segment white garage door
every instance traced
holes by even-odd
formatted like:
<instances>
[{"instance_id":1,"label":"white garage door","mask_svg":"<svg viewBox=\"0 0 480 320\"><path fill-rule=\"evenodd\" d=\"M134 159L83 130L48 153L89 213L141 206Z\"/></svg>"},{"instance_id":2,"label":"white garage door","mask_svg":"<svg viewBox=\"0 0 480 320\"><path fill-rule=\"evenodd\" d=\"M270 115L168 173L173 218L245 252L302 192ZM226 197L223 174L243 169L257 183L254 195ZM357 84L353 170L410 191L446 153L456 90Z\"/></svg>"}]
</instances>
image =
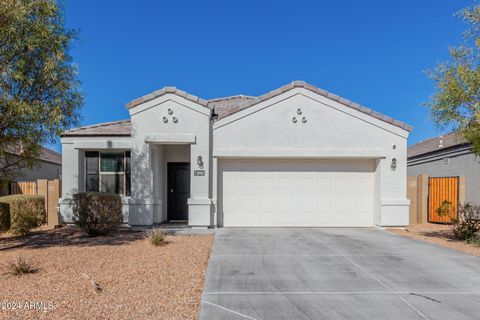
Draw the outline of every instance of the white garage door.
<instances>
[{"instance_id":1,"label":"white garage door","mask_svg":"<svg viewBox=\"0 0 480 320\"><path fill-rule=\"evenodd\" d=\"M344 160L318 160L314 161L298 160L224 160L219 162L219 224L227 227L258 226L325 226L362 227L373 226L373 207L374 184L373 161L367 160L348 161Z\"/></svg>"}]
</instances>

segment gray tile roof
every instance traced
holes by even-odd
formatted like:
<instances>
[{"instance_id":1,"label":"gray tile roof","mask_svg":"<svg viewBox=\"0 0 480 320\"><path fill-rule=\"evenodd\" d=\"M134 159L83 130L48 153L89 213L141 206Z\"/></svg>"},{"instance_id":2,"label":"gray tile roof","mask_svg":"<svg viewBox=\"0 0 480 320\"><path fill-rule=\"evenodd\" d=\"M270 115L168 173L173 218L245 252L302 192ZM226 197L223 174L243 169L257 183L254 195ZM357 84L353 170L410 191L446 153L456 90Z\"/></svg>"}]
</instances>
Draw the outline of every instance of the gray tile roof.
<instances>
[{"instance_id":1,"label":"gray tile roof","mask_svg":"<svg viewBox=\"0 0 480 320\"><path fill-rule=\"evenodd\" d=\"M52 150L45 147L42 147L41 153L40 154L39 159L45 161L61 165L62 161L61 156L61 154L57 152Z\"/></svg>"},{"instance_id":2,"label":"gray tile roof","mask_svg":"<svg viewBox=\"0 0 480 320\"><path fill-rule=\"evenodd\" d=\"M208 106L212 109L217 116L217 119L221 119L231 114L249 107L258 98L256 97L240 95L236 95L238 96L234 96L222 98L218 98L209 100Z\"/></svg>"},{"instance_id":3,"label":"gray tile roof","mask_svg":"<svg viewBox=\"0 0 480 320\"><path fill-rule=\"evenodd\" d=\"M143 96L126 104L125 107L128 109L166 94L175 94L205 107L212 109L218 120L250 107L264 101L286 92L295 88L303 88L311 91L338 102L346 106L366 114L403 129L410 132L413 128L409 125L356 103L302 81L294 81L286 85L257 97L241 95L206 100L190 94L174 87L166 87ZM129 136L131 131L129 120L123 120L73 129L62 134L63 137L74 136Z\"/></svg>"},{"instance_id":4,"label":"gray tile roof","mask_svg":"<svg viewBox=\"0 0 480 320\"><path fill-rule=\"evenodd\" d=\"M452 133L443 135L428 139L415 144L408 148L407 153L407 157L409 158L422 155L460 145L466 145L467 143L460 138L456 133Z\"/></svg>"},{"instance_id":5,"label":"gray tile roof","mask_svg":"<svg viewBox=\"0 0 480 320\"><path fill-rule=\"evenodd\" d=\"M57 152L42 146L38 157L36 158L39 160L61 165L61 154ZM22 148L19 146L14 146L12 147L8 147L6 151L12 154L17 154L17 155L22 153Z\"/></svg>"},{"instance_id":6,"label":"gray tile roof","mask_svg":"<svg viewBox=\"0 0 480 320\"><path fill-rule=\"evenodd\" d=\"M130 120L120 120L122 121L117 121L97 124L93 125L76 128L66 132L62 133L61 137L78 136L130 136L131 132L131 127Z\"/></svg>"},{"instance_id":7,"label":"gray tile roof","mask_svg":"<svg viewBox=\"0 0 480 320\"><path fill-rule=\"evenodd\" d=\"M412 126L375 111L356 103L302 81L294 81L286 85L258 97L242 96L235 96L217 99L205 100L187 93L174 87L168 87L155 91L140 98L132 101L126 104L127 110L140 104L166 94L170 93L178 95L207 107L214 109L214 113L217 113L219 119L227 116L252 106L266 100L274 97L295 88L304 88L345 105L349 107L396 126L408 131L412 130ZM215 106L219 107L216 110Z\"/></svg>"}]
</instances>

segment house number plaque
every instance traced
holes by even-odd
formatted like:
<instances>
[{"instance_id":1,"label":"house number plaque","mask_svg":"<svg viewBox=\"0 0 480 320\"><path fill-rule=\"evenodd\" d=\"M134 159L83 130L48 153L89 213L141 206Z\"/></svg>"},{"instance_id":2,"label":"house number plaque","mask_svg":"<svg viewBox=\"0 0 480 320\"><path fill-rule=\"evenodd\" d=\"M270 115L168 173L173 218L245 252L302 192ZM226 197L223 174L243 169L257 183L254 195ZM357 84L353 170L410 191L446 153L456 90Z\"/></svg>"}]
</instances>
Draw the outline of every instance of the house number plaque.
<instances>
[{"instance_id":1,"label":"house number plaque","mask_svg":"<svg viewBox=\"0 0 480 320\"><path fill-rule=\"evenodd\" d=\"M194 170L194 176L205 176L205 170Z\"/></svg>"}]
</instances>

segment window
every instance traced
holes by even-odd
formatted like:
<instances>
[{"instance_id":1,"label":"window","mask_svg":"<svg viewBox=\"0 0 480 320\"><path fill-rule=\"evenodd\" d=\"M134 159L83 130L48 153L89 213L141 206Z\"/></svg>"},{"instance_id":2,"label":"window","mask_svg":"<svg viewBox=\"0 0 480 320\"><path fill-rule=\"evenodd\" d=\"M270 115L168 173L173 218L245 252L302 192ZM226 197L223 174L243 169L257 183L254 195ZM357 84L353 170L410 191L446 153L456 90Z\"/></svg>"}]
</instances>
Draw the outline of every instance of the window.
<instances>
[{"instance_id":1,"label":"window","mask_svg":"<svg viewBox=\"0 0 480 320\"><path fill-rule=\"evenodd\" d=\"M130 196L130 151L120 152L109 152L87 151L85 154L86 178L86 191L97 191Z\"/></svg>"}]
</instances>

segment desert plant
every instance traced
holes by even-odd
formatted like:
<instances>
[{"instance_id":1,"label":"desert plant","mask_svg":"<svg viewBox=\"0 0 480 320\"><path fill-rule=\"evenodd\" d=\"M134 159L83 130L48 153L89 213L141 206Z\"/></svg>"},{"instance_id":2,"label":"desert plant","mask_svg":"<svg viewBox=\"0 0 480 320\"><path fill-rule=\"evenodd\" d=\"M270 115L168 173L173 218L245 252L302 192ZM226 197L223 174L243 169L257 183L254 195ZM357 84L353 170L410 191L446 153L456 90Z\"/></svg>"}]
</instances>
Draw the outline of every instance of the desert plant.
<instances>
[{"instance_id":1,"label":"desert plant","mask_svg":"<svg viewBox=\"0 0 480 320\"><path fill-rule=\"evenodd\" d=\"M119 195L106 193L94 192L84 192L73 195L73 221L86 232L91 236L105 235L118 227L123 221L121 197Z\"/></svg>"},{"instance_id":2,"label":"desert plant","mask_svg":"<svg viewBox=\"0 0 480 320\"><path fill-rule=\"evenodd\" d=\"M38 270L32 263L24 259L19 255L16 260L7 262L5 266L5 270L4 274L14 275L16 276L20 276L24 274L28 274L37 272Z\"/></svg>"},{"instance_id":3,"label":"desert plant","mask_svg":"<svg viewBox=\"0 0 480 320\"><path fill-rule=\"evenodd\" d=\"M5 231L7 231L10 227L10 216L9 207L8 203L0 203L0 232Z\"/></svg>"},{"instance_id":4,"label":"desert plant","mask_svg":"<svg viewBox=\"0 0 480 320\"><path fill-rule=\"evenodd\" d=\"M480 229L480 206L469 203L465 203L458 206L458 216L456 219L452 219L453 223L451 227L453 234L457 239L462 240L467 240L475 237L477 233Z\"/></svg>"},{"instance_id":5,"label":"desert plant","mask_svg":"<svg viewBox=\"0 0 480 320\"><path fill-rule=\"evenodd\" d=\"M476 247L480 247L480 237L479 235L475 235L477 236L472 237L468 239L467 238L467 243L468 243Z\"/></svg>"},{"instance_id":6,"label":"desert plant","mask_svg":"<svg viewBox=\"0 0 480 320\"><path fill-rule=\"evenodd\" d=\"M144 236L152 245L157 246L165 245L166 243L165 238L166 234L164 230L158 229L153 229L144 232Z\"/></svg>"},{"instance_id":7,"label":"desert plant","mask_svg":"<svg viewBox=\"0 0 480 320\"><path fill-rule=\"evenodd\" d=\"M452 202L445 200L444 200L440 206L436 209L436 213L440 216L447 216L452 217L453 215L453 207Z\"/></svg>"},{"instance_id":8,"label":"desert plant","mask_svg":"<svg viewBox=\"0 0 480 320\"><path fill-rule=\"evenodd\" d=\"M13 195L2 197L0 197L0 203L4 203L8 205L9 209L10 223L10 229L14 234L23 235L28 234L33 229L40 226L45 223L47 217L45 208L44 197L36 195L27 195L19 194L17 195Z\"/></svg>"}]
</instances>

